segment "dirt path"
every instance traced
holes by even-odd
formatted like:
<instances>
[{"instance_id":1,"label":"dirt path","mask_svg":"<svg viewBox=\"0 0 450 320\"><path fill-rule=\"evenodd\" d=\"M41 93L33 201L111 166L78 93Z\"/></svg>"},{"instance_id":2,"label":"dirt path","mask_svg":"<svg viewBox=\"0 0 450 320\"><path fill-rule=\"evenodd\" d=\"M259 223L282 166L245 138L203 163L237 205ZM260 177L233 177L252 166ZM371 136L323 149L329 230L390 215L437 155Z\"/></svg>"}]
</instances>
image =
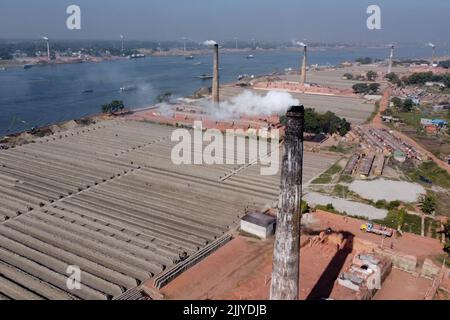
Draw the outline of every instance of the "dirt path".
<instances>
[{"instance_id":1,"label":"dirt path","mask_svg":"<svg viewBox=\"0 0 450 320\"><path fill-rule=\"evenodd\" d=\"M372 121L372 125L376 127L384 127L381 114L389 107L390 101L390 97L392 92L392 88L389 86L383 91L382 96L383 96L381 100L380 101L380 106L379 110L377 114Z\"/></svg>"}]
</instances>

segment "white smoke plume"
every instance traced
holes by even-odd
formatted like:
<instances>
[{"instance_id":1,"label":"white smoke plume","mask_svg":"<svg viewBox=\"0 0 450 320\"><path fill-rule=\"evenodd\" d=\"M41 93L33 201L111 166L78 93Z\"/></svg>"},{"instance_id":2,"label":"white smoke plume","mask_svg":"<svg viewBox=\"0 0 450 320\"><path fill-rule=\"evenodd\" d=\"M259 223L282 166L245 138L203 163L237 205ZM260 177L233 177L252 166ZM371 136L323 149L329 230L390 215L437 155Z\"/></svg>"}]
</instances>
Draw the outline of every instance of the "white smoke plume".
<instances>
[{"instance_id":1,"label":"white smoke plume","mask_svg":"<svg viewBox=\"0 0 450 320\"><path fill-rule=\"evenodd\" d=\"M217 42L213 40L206 40L206 41L202 43L206 46L212 46L217 44Z\"/></svg>"},{"instance_id":2,"label":"white smoke plume","mask_svg":"<svg viewBox=\"0 0 450 320\"><path fill-rule=\"evenodd\" d=\"M165 117L169 117L173 115L174 113L174 111L173 106L165 102L163 102L158 104L157 103L158 110L161 115Z\"/></svg>"},{"instance_id":3,"label":"white smoke plume","mask_svg":"<svg viewBox=\"0 0 450 320\"><path fill-rule=\"evenodd\" d=\"M295 46L307 47L307 44L304 42L298 41L294 39L295 40L291 40L292 44Z\"/></svg>"},{"instance_id":4,"label":"white smoke plume","mask_svg":"<svg viewBox=\"0 0 450 320\"><path fill-rule=\"evenodd\" d=\"M300 104L299 100L292 97L292 95L286 92L269 91L265 96L261 96L250 91L244 91L244 92L230 99L229 101L223 102L218 106L208 102L204 109L215 119L235 119L244 115L251 116L255 116L259 115L263 116L267 116L286 113L289 107Z\"/></svg>"},{"instance_id":5,"label":"white smoke plume","mask_svg":"<svg viewBox=\"0 0 450 320\"><path fill-rule=\"evenodd\" d=\"M427 45L433 48L436 46L432 43L428 43Z\"/></svg>"}]
</instances>

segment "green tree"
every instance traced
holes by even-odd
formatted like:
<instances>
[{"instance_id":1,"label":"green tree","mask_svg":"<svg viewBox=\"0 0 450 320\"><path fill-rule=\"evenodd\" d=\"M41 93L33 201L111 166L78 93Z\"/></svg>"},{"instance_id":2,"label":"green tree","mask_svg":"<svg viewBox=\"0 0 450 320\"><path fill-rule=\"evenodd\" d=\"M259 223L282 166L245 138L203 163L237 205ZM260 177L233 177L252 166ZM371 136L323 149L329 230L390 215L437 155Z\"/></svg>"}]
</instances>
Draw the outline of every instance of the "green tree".
<instances>
[{"instance_id":1,"label":"green tree","mask_svg":"<svg viewBox=\"0 0 450 320\"><path fill-rule=\"evenodd\" d=\"M125 108L124 104L122 100L113 100L111 103L105 104L101 106L102 113L107 113L114 114L119 111L121 111Z\"/></svg>"},{"instance_id":2,"label":"green tree","mask_svg":"<svg viewBox=\"0 0 450 320\"><path fill-rule=\"evenodd\" d=\"M449 256L450 258L450 221L447 221L444 225L443 233L445 236L447 240L445 244L444 245L444 250Z\"/></svg>"},{"instance_id":3,"label":"green tree","mask_svg":"<svg viewBox=\"0 0 450 320\"><path fill-rule=\"evenodd\" d=\"M400 205L401 204L400 201L396 200L391 202L387 205L387 209L390 210L397 209Z\"/></svg>"},{"instance_id":4,"label":"green tree","mask_svg":"<svg viewBox=\"0 0 450 320\"><path fill-rule=\"evenodd\" d=\"M399 109L403 108L403 101L398 97L393 97L391 100L391 101L393 104L395 108Z\"/></svg>"},{"instance_id":5,"label":"green tree","mask_svg":"<svg viewBox=\"0 0 450 320\"><path fill-rule=\"evenodd\" d=\"M373 94L375 94L379 92L380 84L376 83L371 83L369 86L369 92Z\"/></svg>"},{"instance_id":6,"label":"green tree","mask_svg":"<svg viewBox=\"0 0 450 320\"><path fill-rule=\"evenodd\" d=\"M409 112L413 109L414 105L413 101L412 100L408 98L409 99L405 99L404 103L403 101L402 110L405 112Z\"/></svg>"},{"instance_id":7,"label":"green tree","mask_svg":"<svg viewBox=\"0 0 450 320\"><path fill-rule=\"evenodd\" d=\"M371 70L369 70L366 75L367 80L370 81L375 81L375 80L377 77L378 76L377 73Z\"/></svg>"},{"instance_id":8,"label":"green tree","mask_svg":"<svg viewBox=\"0 0 450 320\"><path fill-rule=\"evenodd\" d=\"M160 103L164 102L168 102L172 96L172 92L168 91L166 92L165 92L157 96L156 100Z\"/></svg>"},{"instance_id":9,"label":"green tree","mask_svg":"<svg viewBox=\"0 0 450 320\"><path fill-rule=\"evenodd\" d=\"M437 204L435 196L429 193L421 198L420 201L420 206L422 211L426 214L430 215L434 213L436 209Z\"/></svg>"},{"instance_id":10,"label":"green tree","mask_svg":"<svg viewBox=\"0 0 450 320\"><path fill-rule=\"evenodd\" d=\"M366 64L371 64L373 62L372 58L368 57L364 57L366 58L357 58L355 61L358 63L368 65Z\"/></svg>"},{"instance_id":11,"label":"green tree","mask_svg":"<svg viewBox=\"0 0 450 320\"><path fill-rule=\"evenodd\" d=\"M439 62L439 66L444 68L449 69L450 67L450 60L447 60Z\"/></svg>"},{"instance_id":12,"label":"green tree","mask_svg":"<svg viewBox=\"0 0 450 320\"><path fill-rule=\"evenodd\" d=\"M365 83L360 83L353 85L353 87L352 87L355 93L360 94L366 94L370 91L369 86Z\"/></svg>"},{"instance_id":13,"label":"green tree","mask_svg":"<svg viewBox=\"0 0 450 320\"><path fill-rule=\"evenodd\" d=\"M302 201L301 204L301 213L303 214L309 212L310 208L307 202L306 201Z\"/></svg>"},{"instance_id":14,"label":"green tree","mask_svg":"<svg viewBox=\"0 0 450 320\"><path fill-rule=\"evenodd\" d=\"M353 74L349 73L346 73L342 76L348 80L353 80L354 78Z\"/></svg>"},{"instance_id":15,"label":"green tree","mask_svg":"<svg viewBox=\"0 0 450 320\"><path fill-rule=\"evenodd\" d=\"M395 84L399 86L401 85L401 81L397 74L393 72L392 72L388 74L387 73L386 78L390 83Z\"/></svg>"}]
</instances>

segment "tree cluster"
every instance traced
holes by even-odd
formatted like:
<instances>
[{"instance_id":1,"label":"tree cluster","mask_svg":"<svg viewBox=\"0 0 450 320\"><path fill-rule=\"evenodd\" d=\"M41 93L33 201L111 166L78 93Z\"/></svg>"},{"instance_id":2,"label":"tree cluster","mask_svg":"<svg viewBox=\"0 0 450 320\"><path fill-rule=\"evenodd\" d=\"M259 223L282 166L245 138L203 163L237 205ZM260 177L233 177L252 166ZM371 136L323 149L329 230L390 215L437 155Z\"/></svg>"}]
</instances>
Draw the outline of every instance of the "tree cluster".
<instances>
[{"instance_id":1,"label":"tree cluster","mask_svg":"<svg viewBox=\"0 0 450 320\"><path fill-rule=\"evenodd\" d=\"M352 86L355 93L360 94L375 94L379 93L380 85L379 83L373 83L369 84L363 83L358 83Z\"/></svg>"},{"instance_id":2,"label":"tree cluster","mask_svg":"<svg viewBox=\"0 0 450 320\"><path fill-rule=\"evenodd\" d=\"M373 63L373 59L369 57L364 57L366 58L358 58L355 60L356 62L361 64L364 65L371 64Z\"/></svg>"},{"instance_id":3,"label":"tree cluster","mask_svg":"<svg viewBox=\"0 0 450 320\"><path fill-rule=\"evenodd\" d=\"M110 103L102 105L101 109L102 113L106 113L113 114L119 111L121 111L125 108L124 104L122 100L114 100Z\"/></svg>"},{"instance_id":4,"label":"tree cluster","mask_svg":"<svg viewBox=\"0 0 450 320\"><path fill-rule=\"evenodd\" d=\"M415 73L407 77L402 78L402 82L406 85L423 85L427 82L441 82L445 84L447 88L450 88L450 74L445 74L439 75L434 73L430 71L431 72L423 72Z\"/></svg>"},{"instance_id":5,"label":"tree cluster","mask_svg":"<svg viewBox=\"0 0 450 320\"><path fill-rule=\"evenodd\" d=\"M320 114L310 107L305 110L305 132L317 134L323 133L324 134L333 134L337 133L343 136L347 134L351 129L351 125L345 118L341 118L337 116L332 112L328 112L324 114ZM280 117L280 122L285 125L287 122L286 116Z\"/></svg>"},{"instance_id":6,"label":"tree cluster","mask_svg":"<svg viewBox=\"0 0 450 320\"><path fill-rule=\"evenodd\" d=\"M439 62L439 67L440 67L448 69L450 68L450 60L447 60Z\"/></svg>"},{"instance_id":7,"label":"tree cluster","mask_svg":"<svg viewBox=\"0 0 450 320\"><path fill-rule=\"evenodd\" d=\"M391 101L396 109L403 112L411 112L414 106L414 102L409 98L405 99L404 101L401 99L397 97L395 97L391 99Z\"/></svg>"}]
</instances>

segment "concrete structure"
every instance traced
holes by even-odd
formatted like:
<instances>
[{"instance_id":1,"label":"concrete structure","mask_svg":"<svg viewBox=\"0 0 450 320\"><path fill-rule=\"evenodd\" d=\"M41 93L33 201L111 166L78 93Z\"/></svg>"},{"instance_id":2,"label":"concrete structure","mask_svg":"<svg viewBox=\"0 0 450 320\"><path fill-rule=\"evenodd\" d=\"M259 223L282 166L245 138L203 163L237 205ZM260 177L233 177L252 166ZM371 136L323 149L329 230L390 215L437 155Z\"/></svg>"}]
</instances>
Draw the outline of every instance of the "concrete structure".
<instances>
[{"instance_id":1,"label":"concrete structure","mask_svg":"<svg viewBox=\"0 0 450 320\"><path fill-rule=\"evenodd\" d=\"M251 213L245 216L241 219L241 223L240 225L241 231L245 232L252 235L259 237L261 239L266 239L273 235L275 230L274 226L275 226L276 219L270 216L258 212L256 213Z\"/></svg>"},{"instance_id":2,"label":"concrete structure","mask_svg":"<svg viewBox=\"0 0 450 320\"><path fill-rule=\"evenodd\" d=\"M399 150L395 150L393 155L395 160L402 163L406 161L406 157L405 153Z\"/></svg>"},{"instance_id":3,"label":"concrete structure","mask_svg":"<svg viewBox=\"0 0 450 320\"><path fill-rule=\"evenodd\" d=\"M390 273L392 269L392 264L391 260L383 256L371 253L362 253L357 255L353 258L352 265L347 270L340 274L337 280L339 285L343 286L356 292L357 299L363 300L367 300L371 299L377 290L381 289L381 285Z\"/></svg>"},{"instance_id":4,"label":"concrete structure","mask_svg":"<svg viewBox=\"0 0 450 320\"><path fill-rule=\"evenodd\" d=\"M375 158L375 155L371 154L372 155L368 155L364 160L364 162L360 170L361 177L365 178L370 176L370 175Z\"/></svg>"},{"instance_id":5,"label":"concrete structure","mask_svg":"<svg viewBox=\"0 0 450 320\"><path fill-rule=\"evenodd\" d=\"M354 153L351 158L347 164L344 170L344 174L348 175L352 175L354 172L358 163L360 158L360 154Z\"/></svg>"},{"instance_id":6,"label":"concrete structure","mask_svg":"<svg viewBox=\"0 0 450 320\"><path fill-rule=\"evenodd\" d=\"M213 60L214 58L213 67L213 71L212 90L212 98L214 103L217 104L220 102L219 93L219 48L218 44L214 44L214 55Z\"/></svg>"},{"instance_id":7,"label":"concrete structure","mask_svg":"<svg viewBox=\"0 0 450 320\"><path fill-rule=\"evenodd\" d=\"M373 171L375 176L382 176L384 170L385 162L385 158L383 154L377 154L373 165L374 169L374 171Z\"/></svg>"},{"instance_id":8,"label":"concrete structure","mask_svg":"<svg viewBox=\"0 0 450 320\"><path fill-rule=\"evenodd\" d=\"M375 251L376 254L389 258L392 262L394 267L403 271L410 273L414 273L418 270L416 270L418 262L416 256L404 254L396 251L376 248Z\"/></svg>"},{"instance_id":9,"label":"concrete structure","mask_svg":"<svg viewBox=\"0 0 450 320\"><path fill-rule=\"evenodd\" d=\"M299 270L300 220L300 208L302 197L303 151L304 113L304 106L294 106L289 109L287 113L287 124L285 133L284 152L282 164L281 182L281 186L277 224L276 236L274 248L272 278L270 297L271 300L298 300Z\"/></svg>"}]
</instances>

